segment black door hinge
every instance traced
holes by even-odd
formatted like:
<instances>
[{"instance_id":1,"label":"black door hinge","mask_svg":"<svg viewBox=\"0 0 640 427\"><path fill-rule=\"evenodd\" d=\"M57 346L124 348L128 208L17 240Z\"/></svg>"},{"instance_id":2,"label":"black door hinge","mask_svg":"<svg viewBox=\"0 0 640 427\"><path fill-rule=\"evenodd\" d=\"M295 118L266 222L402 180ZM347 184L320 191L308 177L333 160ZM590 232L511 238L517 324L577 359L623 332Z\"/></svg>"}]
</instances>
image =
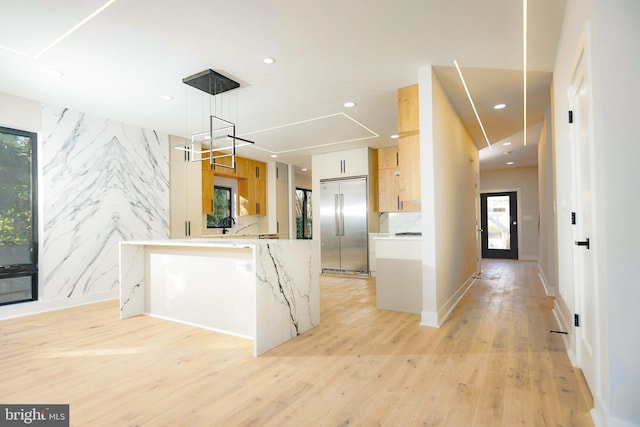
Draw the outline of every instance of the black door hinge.
<instances>
[{"instance_id":1,"label":"black door hinge","mask_svg":"<svg viewBox=\"0 0 640 427\"><path fill-rule=\"evenodd\" d=\"M571 223L572 225L576 225L576 214L577 213L573 212L571 214Z\"/></svg>"},{"instance_id":2,"label":"black door hinge","mask_svg":"<svg viewBox=\"0 0 640 427\"><path fill-rule=\"evenodd\" d=\"M573 122L573 111L569 110L571 111L568 111L568 121L571 125Z\"/></svg>"},{"instance_id":3,"label":"black door hinge","mask_svg":"<svg viewBox=\"0 0 640 427\"><path fill-rule=\"evenodd\" d=\"M580 327L580 318L579 314L574 314L574 326L576 327Z\"/></svg>"}]
</instances>

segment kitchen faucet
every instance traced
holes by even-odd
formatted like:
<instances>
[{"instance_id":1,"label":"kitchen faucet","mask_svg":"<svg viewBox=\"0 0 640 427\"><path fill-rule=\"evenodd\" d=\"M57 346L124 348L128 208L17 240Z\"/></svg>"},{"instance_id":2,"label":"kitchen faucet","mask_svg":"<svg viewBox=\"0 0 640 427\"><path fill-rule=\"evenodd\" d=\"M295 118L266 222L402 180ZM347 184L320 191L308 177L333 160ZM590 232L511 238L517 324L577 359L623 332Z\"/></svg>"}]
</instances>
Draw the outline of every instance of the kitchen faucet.
<instances>
[{"instance_id":1,"label":"kitchen faucet","mask_svg":"<svg viewBox=\"0 0 640 427\"><path fill-rule=\"evenodd\" d=\"M223 219L223 225L222 234L226 234L228 230L226 229L228 228L232 228L234 223L235 223L235 220L232 216Z\"/></svg>"}]
</instances>

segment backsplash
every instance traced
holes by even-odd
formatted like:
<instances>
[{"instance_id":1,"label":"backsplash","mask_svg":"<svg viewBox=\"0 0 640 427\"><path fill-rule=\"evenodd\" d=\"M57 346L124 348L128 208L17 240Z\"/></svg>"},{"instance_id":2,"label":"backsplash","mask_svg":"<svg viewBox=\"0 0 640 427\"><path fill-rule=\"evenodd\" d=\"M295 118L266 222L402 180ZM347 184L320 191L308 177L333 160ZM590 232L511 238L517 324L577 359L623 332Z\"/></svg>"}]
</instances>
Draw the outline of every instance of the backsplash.
<instances>
[{"instance_id":1,"label":"backsplash","mask_svg":"<svg viewBox=\"0 0 640 427\"><path fill-rule=\"evenodd\" d=\"M382 213L380 216L380 232L383 233L422 232L421 217L421 212L409 212L407 213Z\"/></svg>"},{"instance_id":2,"label":"backsplash","mask_svg":"<svg viewBox=\"0 0 640 427\"><path fill-rule=\"evenodd\" d=\"M41 152L39 157L41 173L39 188L42 202L39 221L43 230L39 266L42 299L56 299L118 291L118 253L120 240L164 239L169 237L168 137L152 131L52 106L44 106L42 112Z\"/></svg>"},{"instance_id":3,"label":"backsplash","mask_svg":"<svg viewBox=\"0 0 640 427\"><path fill-rule=\"evenodd\" d=\"M232 228L227 229L226 234L229 235L256 235L266 233L268 228L267 225L267 216L238 216L235 223ZM205 236L213 236L222 234L222 229L218 228L208 228L204 233Z\"/></svg>"}]
</instances>

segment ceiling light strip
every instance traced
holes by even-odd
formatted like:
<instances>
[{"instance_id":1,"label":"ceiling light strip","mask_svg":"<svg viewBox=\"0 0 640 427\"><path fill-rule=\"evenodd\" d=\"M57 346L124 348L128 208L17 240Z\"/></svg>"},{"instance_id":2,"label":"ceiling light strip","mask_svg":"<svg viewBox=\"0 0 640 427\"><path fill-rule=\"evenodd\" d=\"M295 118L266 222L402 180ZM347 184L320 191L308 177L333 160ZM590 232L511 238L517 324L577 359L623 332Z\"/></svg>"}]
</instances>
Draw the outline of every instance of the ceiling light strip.
<instances>
[{"instance_id":1,"label":"ceiling light strip","mask_svg":"<svg viewBox=\"0 0 640 427\"><path fill-rule=\"evenodd\" d=\"M108 7L118 0L109 0L109 1L91 14L78 23L47 46L37 54L33 58L38 58L63 40L96 16Z\"/></svg>"},{"instance_id":2,"label":"ceiling light strip","mask_svg":"<svg viewBox=\"0 0 640 427\"><path fill-rule=\"evenodd\" d=\"M374 138L378 136L367 136L365 137L357 138L338 141L322 144L308 146L297 148L279 151L272 151L268 149L262 147L256 146L251 146L253 148L270 153L277 154L283 154L301 151L327 147L352 142L361 141Z\"/></svg>"},{"instance_id":3,"label":"ceiling light strip","mask_svg":"<svg viewBox=\"0 0 640 427\"><path fill-rule=\"evenodd\" d=\"M527 0L523 0L523 112L523 128L524 146L528 145L527 144L527 31Z\"/></svg>"},{"instance_id":4,"label":"ceiling light strip","mask_svg":"<svg viewBox=\"0 0 640 427\"><path fill-rule=\"evenodd\" d=\"M472 98L469 91L462 73L456 59L454 63L466 93L474 112L478 122L481 128L488 147L492 149L491 145L488 138L482 122L480 118Z\"/></svg>"},{"instance_id":5,"label":"ceiling light strip","mask_svg":"<svg viewBox=\"0 0 640 427\"><path fill-rule=\"evenodd\" d=\"M353 118L344 112L340 112L336 113L314 118L290 123L286 124L263 129L255 131L242 134L242 136L246 136L255 134L274 130L307 123L315 121L329 118L338 116L342 116L350 120L358 125L372 134L372 136L367 138L376 137L380 136L375 132L363 124Z\"/></svg>"}]
</instances>

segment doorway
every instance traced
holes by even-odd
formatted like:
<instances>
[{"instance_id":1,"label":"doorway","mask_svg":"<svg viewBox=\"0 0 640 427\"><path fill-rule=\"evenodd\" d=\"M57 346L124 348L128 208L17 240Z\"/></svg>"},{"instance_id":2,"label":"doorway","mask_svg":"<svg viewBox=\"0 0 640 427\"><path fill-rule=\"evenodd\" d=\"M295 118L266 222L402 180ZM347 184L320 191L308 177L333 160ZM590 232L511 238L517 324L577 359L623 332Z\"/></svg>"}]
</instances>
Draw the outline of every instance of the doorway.
<instances>
[{"instance_id":1,"label":"doorway","mask_svg":"<svg viewBox=\"0 0 640 427\"><path fill-rule=\"evenodd\" d=\"M517 215L517 192L514 191L510 192L481 193L481 216L482 258L518 259L518 238Z\"/></svg>"},{"instance_id":2,"label":"doorway","mask_svg":"<svg viewBox=\"0 0 640 427\"><path fill-rule=\"evenodd\" d=\"M596 390L596 361L597 327L599 319L599 313L596 294L597 284L594 279L598 275L594 267L596 263L592 239L593 239L594 197L593 156L591 123L592 119L591 88L586 61L586 48L584 41L579 52L568 94L572 117L570 131L570 141L572 160L572 181L575 211L572 219L574 247L573 255L575 292L576 326L576 341L578 365L582 370L591 390Z\"/></svg>"}]
</instances>

